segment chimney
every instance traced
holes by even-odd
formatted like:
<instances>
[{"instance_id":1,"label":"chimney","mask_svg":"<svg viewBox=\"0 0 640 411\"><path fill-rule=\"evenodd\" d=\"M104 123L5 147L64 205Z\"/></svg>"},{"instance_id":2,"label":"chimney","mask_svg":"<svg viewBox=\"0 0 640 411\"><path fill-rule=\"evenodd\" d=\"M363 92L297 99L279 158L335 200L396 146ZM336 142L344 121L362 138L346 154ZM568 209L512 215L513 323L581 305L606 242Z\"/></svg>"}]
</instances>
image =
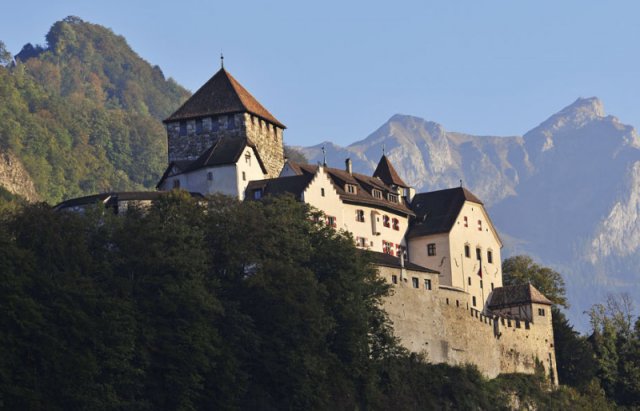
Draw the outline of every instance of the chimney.
<instances>
[{"instance_id":1,"label":"chimney","mask_svg":"<svg viewBox=\"0 0 640 411\"><path fill-rule=\"evenodd\" d=\"M350 158L345 159L346 171L350 174L352 174L352 162Z\"/></svg>"}]
</instances>

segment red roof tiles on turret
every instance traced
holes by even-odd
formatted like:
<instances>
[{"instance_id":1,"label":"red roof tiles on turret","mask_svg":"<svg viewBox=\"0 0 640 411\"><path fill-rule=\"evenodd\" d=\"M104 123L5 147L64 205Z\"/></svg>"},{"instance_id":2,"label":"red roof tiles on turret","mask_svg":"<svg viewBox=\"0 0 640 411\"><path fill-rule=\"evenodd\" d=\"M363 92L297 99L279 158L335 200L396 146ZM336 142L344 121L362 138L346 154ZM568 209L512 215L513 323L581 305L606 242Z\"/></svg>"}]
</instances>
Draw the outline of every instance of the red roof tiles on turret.
<instances>
[{"instance_id":1,"label":"red roof tiles on turret","mask_svg":"<svg viewBox=\"0 0 640 411\"><path fill-rule=\"evenodd\" d=\"M177 110L170 116L164 120L165 123L208 116L246 112L253 114L283 129L287 128L281 123L265 108L232 76L222 67L218 72L199 89Z\"/></svg>"}]
</instances>

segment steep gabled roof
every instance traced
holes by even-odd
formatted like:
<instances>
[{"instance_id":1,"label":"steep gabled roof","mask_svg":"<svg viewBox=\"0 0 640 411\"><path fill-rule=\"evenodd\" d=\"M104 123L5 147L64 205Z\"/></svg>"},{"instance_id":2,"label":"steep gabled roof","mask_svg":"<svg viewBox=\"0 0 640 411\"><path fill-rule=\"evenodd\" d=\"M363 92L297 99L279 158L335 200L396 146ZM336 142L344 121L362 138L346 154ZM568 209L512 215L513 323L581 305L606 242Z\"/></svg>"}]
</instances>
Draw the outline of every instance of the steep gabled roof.
<instances>
[{"instance_id":1,"label":"steep gabled roof","mask_svg":"<svg viewBox=\"0 0 640 411\"><path fill-rule=\"evenodd\" d=\"M254 144L247 139L234 137L220 137L202 154L196 160L190 161L186 160L174 161L170 163L156 187L159 188L163 182L167 177L190 172L203 168L236 164L244 150L247 146L253 148L254 154L263 172L267 173L266 168Z\"/></svg>"},{"instance_id":2,"label":"steep gabled roof","mask_svg":"<svg viewBox=\"0 0 640 411\"><path fill-rule=\"evenodd\" d=\"M253 114L283 129L287 128L281 123L265 108L232 76L222 67L218 72L199 89L179 108L170 116L164 120L164 123L207 116L245 112Z\"/></svg>"},{"instance_id":3,"label":"steep gabled roof","mask_svg":"<svg viewBox=\"0 0 640 411\"><path fill-rule=\"evenodd\" d=\"M303 174L305 175L300 175L260 180L250 181L245 191L245 199L253 199L251 193L258 189L262 191L262 196L275 195L279 195L288 193L293 195L300 200L302 195L312 179L313 179L313 175Z\"/></svg>"},{"instance_id":4,"label":"steep gabled roof","mask_svg":"<svg viewBox=\"0 0 640 411\"><path fill-rule=\"evenodd\" d=\"M391 163L385 155L383 155L380 160L375 171L374 170L373 177L379 178L388 185L394 185L404 187L408 187L404 181L400 177Z\"/></svg>"},{"instance_id":5,"label":"steep gabled roof","mask_svg":"<svg viewBox=\"0 0 640 411\"><path fill-rule=\"evenodd\" d=\"M393 188L383 182L380 178L368 176L357 173L350 173L345 170L327 167L323 167L329 177L337 193L343 201L353 203L371 206L378 207L408 215L413 215L413 213L404 203L400 198L398 203L389 201L386 197L389 192L396 194ZM296 173L300 172L303 175L314 175L317 171L319 166L315 165L290 163L291 169ZM384 198L380 199L374 197L372 194L373 187L379 190L383 193ZM357 187L356 193L350 193L345 190L345 184L351 184Z\"/></svg>"},{"instance_id":6,"label":"steep gabled roof","mask_svg":"<svg viewBox=\"0 0 640 411\"><path fill-rule=\"evenodd\" d=\"M553 303L531 284L522 284L520 285L516 285L501 287L494 289L487 306L491 309L505 308L522 305L527 305L533 303L552 305Z\"/></svg>"},{"instance_id":7,"label":"steep gabled roof","mask_svg":"<svg viewBox=\"0 0 640 411\"><path fill-rule=\"evenodd\" d=\"M411 226L407 236L409 238L440 233L446 233L450 231L454 224L465 202L468 201L483 205L483 203L472 193L465 188L461 187L447 189L424 193L417 194L411 202L411 208L416 215L416 220Z\"/></svg>"}]
</instances>

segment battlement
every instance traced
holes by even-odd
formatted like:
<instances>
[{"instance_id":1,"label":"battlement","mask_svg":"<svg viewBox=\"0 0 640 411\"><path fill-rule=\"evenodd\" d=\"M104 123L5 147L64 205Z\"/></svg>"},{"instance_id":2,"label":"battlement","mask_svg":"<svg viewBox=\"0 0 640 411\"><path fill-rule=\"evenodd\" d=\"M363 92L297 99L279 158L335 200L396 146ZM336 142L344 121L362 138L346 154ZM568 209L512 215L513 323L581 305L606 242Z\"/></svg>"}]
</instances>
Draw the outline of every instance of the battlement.
<instances>
[{"instance_id":1,"label":"battlement","mask_svg":"<svg viewBox=\"0 0 640 411\"><path fill-rule=\"evenodd\" d=\"M557 375L553 342L553 332L550 320L535 322L511 316L483 312L469 305L468 292L458 288L438 285L429 290L422 287L413 287L414 281L393 283L394 276L400 279L401 269L389 267L379 267L379 274L387 281L394 285L392 295L385 300L384 307L393 323L395 335L400 339L402 345L411 351L425 354L429 362L457 365L469 363L476 365L480 371L488 377L493 378L502 373L535 373L537 363L541 363L552 381L557 382ZM438 275L413 271L404 269L403 278L412 278L430 279L434 285L438 280Z\"/></svg>"}]
</instances>

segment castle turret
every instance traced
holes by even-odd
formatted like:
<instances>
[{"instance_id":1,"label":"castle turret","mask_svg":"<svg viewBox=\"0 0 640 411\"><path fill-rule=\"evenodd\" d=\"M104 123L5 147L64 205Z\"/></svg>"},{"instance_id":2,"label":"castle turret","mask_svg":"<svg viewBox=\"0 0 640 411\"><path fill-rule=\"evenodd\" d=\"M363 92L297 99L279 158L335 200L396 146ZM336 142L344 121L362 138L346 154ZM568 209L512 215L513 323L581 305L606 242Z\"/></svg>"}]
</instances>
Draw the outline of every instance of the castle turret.
<instances>
[{"instance_id":1,"label":"castle turret","mask_svg":"<svg viewBox=\"0 0 640 411\"><path fill-rule=\"evenodd\" d=\"M243 139L255 146L266 168L268 177L276 177L284 165L283 131L286 127L281 123L265 108L230 74L223 67L188 99L183 105L164 121L168 134L168 163L179 161L194 161L221 139L231 138Z\"/></svg>"}]
</instances>

